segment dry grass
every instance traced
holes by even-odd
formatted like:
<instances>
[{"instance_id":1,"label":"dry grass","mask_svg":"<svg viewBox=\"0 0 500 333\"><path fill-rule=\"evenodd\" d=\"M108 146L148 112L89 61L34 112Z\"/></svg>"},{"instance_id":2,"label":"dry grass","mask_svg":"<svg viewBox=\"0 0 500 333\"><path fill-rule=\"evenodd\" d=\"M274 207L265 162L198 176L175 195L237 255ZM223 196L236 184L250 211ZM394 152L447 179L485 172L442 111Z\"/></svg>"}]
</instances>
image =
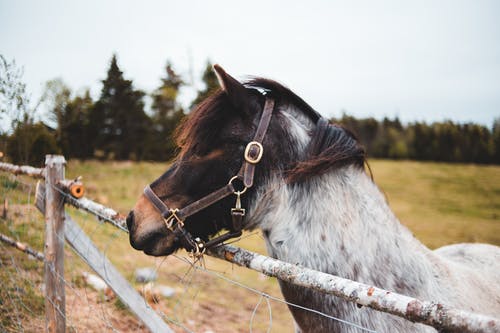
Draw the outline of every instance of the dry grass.
<instances>
[{"instance_id":1,"label":"dry grass","mask_svg":"<svg viewBox=\"0 0 500 333\"><path fill-rule=\"evenodd\" d=\"M391 206L400 220L410 228L421 241L432 248L455 242L488 242L500 246L500 167L375 160L370 162L376 182L385 193ZM125 234L107 225L96 223L95 217L71 209L71 214L125 276L132 281L135 268L151 266L158 268L158 283L170 285L177 290L176 296L153 305L168 317L177 320L195 332L248 332L253 311L261 296L214 276L214 272L275 296L281 296L275 280L212 258L206 258L205 266L211 273L191 269L189 265L177 257L152 258L132 249ZM109 162L105 163L93 161L86 162L70 161L67 170L67 179L81 175L87 187L87 197L108 205L125 214L133 205L145 185L155 179L168 167L164 164L154 163ZM106 301L95 292L85 288L79 282L80 272L90 270L71 250L66 249L66 279L72 282L67 291L71 331L141 331L141 325L116 301ZM42 267L27 260L24 255L2 247L0 278L4 281L31 281L21 294L17 290L2 293L2 314L0 331L20 331L17 322L21 317L25 331L35 331L43 321L43 309L40 305L39 287L42 282ZM26 240L41 249L42 243L43 219L30 210L24 209L28 203L22 192L13 190L11 184L6 188L4 183L2 195L11 197L21 208L7 221L0 222L0 231ZM273 332L292 331L291 317L285 305L272 302ZM266 332L268 325L268 305L263 301L257 310L252 325L254 332ZM237 245L265 254L262 236L254 233L242 239ZM6 299L20 294L28 311ZM18 264L14 267L8 263L13 259ZM184 330L172 325L179 332ZM34 214L38 220L33 224Z\"/></svg>"}]
</instances>

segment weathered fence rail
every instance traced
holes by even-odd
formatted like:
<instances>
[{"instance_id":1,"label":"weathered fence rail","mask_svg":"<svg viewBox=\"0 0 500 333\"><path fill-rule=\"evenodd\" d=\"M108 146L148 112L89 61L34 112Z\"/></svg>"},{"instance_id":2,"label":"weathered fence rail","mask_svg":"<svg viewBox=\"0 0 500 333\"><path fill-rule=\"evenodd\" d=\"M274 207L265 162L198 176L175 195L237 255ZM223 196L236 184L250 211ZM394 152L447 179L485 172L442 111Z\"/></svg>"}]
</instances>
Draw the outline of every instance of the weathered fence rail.
<instances>
[{"instance_id":1,"label":"weathered fence rail","mask_svg":"<svg viewBox=\"0 0 500 333\"><path fill-rule=\"evenodd\" d=\"M425 324L447 332L500 332L500 320L490 317L460 310L435 302L424 301L354 281L291 264L229 245L225 245L212 249L209 254L214 257L232 262L240 266L249 268L290 283L340 297L346 300L381 311L402 317L411 321Z\"/></svg>"},{"instance_id":2,"label":"weathered fence rail","mask_svg":"<svg viewBox=\"0 0 500 333\"><path fill-rule=\"evenodd\" d=\"M29 246L28 245L21 242L15 240L3 234L0 234L0 241L6 244L15 248L20 251L30 255L37 259L38 260L43 262L44 260L44 254L41 253L33 249Z\"/></svg>"},{"instance_id":3,"label":"weathered fence rail","mask_svg":"<svg viewBox=\"0 0 500 333\"><path fill-rule=\"evenodd\" d=\"M16 175L22 174L30 176L36 178L45 178L45 169L43 168L35 168L31 166L27 166L25 165L21 166L15 165L8 163L0 162L0 170L6 171Z\"/></svg>"},{"instance_id":4,"label":"weathered fence rail","mask_svg":"<svg viewBox=\"0 0 500 333\"><path fill-rule=\"evenodd\" d=\"M417 322L435 327L438 331L449 332L491 333L500 332L500 319L455 309L439 302L424 301L368 285L294 265L229 245L221 245L208 252L207 255L234 263L299 286L305 287L336 296L376 310L402 317L413 322ZM78 199L65 194L66 202L79 209L85 210L110 223L127 233L124 217L112 209L85 198ZM0 169L9 171L16 170L17 174L21 173L39 175L45 175L38 170L34 171L28 168L18 168L1 163ZM67 182L59 182L58 186L63 193L68 193L67 188L63 188ZM79 231L71 236L73 243L78 233L82 235ZM68 222L71 230L75 231L73 222ZM37 193L38 199L47 197ZM154 332L158 329L150 327Z\"/></svg>"}]
</instances>

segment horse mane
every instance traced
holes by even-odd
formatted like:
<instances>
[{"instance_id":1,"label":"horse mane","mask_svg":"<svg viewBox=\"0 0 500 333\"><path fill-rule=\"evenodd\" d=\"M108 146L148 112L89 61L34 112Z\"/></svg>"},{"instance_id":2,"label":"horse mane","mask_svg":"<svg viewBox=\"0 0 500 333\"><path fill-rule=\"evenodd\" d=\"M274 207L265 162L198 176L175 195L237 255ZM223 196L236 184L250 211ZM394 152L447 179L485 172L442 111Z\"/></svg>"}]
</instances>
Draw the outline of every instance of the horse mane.
<instances>
[{"instance_id":1,"label":"horse mane","mask_svg":"<svg viewBox=\"0 0 500 333\"><path fill-rule=\"evenodd\" d=\"M363 168L366 163L371 175L371 171L367 162L365 150L353 132L337 124L330 124L325 118L321 118L318 122L310 143L308 147L308 154L305 160L299 162L290 170L286 174L288 183L297 183L325 173L331 170L350 165L360 168Z\"/></svg>"},{"instance_id":2,"label":"horse mane","mask_svg":"<svg viewBox=\"0 0 500 333\"><path fill-rule=\"evenodd\" d=\"M263 78L255 78L245 83L248 86L264 89L269 93L279 102L292 104L305 113L311 120L317 124L315 133L313 133L311 141L308 148L308 155L304 161L300 161L292 168L286 172L287 182L292 183L302 182L314 176L323 174L330 170L344 166L351 165L361 168L366 164L370 173L371 171L366 159L366 151L355 134L348 129L338 124L331 124L301 98L288 88L275 81Z\"/></svg>"},{"instance_id":3,"label":"horse mane","mask_svg":"<svg viewBox=\"0 0 500 333\"><path fill-rule=\"evenodd\" d=\"M310 117L312 121L317 122L322 116L316 111L307 103L300 97L287 87L280 83L276 81L264 78L256 77L258 78L253 78L246 82L244 86L263 89L275 99L277 103L286 103L293 104Z\"/></svg>"},{"instance_id":4,"label":"horse mane","mask_svg":"<svg viewBox=\"0 0 500 333\"><path fill-rule=\"evenodd\" d=\"M194 108L187 117L184 117L180 124L176 129L174 133L174 139L181 152L191 149L194 146L203 146L213 142L217 132L214 128L214 125L221 124L229 117L229 113L226 111L229 107L229 103L225 97L225 93L221 89L217 89L213 94L204 100Z\"/></svg>"},{"instance_id":5,"label":"horse mane","mask_svg":"<svg viewBox=\"0 0 500 333\"><path fill-rule=\"evenodd\" d=\"M288 88L273 80L258 77L248 80L244 84L248 89L266 90L266 95L272 96L278 104L291 104L298 108L308 116L317 126L307 149L308 153L305 160L299 161L286 172L287 182L292 183L302 182L314 176L323 174L330 170L350 165L362 168L367 164L365 150L354 133L338 124L331 124L301 98ZM231 108L224 92L219 89L212 95L200 103L176 130L175 136L177 145L183 150L196 145L202 150L204 145L214 144L213 140L216 136L217 131L214 125L223 123L231 116L229 111Z\"/></svg>"}]
</instances>

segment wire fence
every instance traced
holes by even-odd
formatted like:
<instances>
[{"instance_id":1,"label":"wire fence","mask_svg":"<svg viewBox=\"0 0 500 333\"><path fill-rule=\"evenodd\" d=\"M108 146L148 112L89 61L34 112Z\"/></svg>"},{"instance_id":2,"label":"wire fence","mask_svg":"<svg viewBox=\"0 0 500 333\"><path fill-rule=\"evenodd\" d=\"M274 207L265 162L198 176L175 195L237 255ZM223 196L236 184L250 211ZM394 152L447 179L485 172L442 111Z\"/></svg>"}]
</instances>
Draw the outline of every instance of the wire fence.
<instances>
[{"instance_id":1,"label":"wire fence","mask_svg":"<svg viewBox=\"0 0 500 333\"><path fill-rule=\"evenodd\" d=\"M2 284L0 291L0 332L41 332L45 330L45 292L43 255L45 222L43 216L34 207L36 183L32 178L0 172L0 197L2 201L0 225L1 240L0 245L0 280ZM135 317L129 315L117 299L109 296L105 290L96 291L86 280L86 275L90 270L67 245L65 251L65 266L64 276L59 276L65 287L66 305L64 315L68 332L147 331Z\"/></svg>"},{"instance_id":2,"label":"wire fence","mask_svg":"<svg viewBox=\"0 0 500 333\"><path fill-rule=\"evenodd\" d=\"M356 332L375 332L375 330L285 301L281 296L275 279L207 256L194 262L192 258L183 252L168 257L154 258L130 249L123 217L115 211L86 198L77 200L60 186L52 186L60 195L56 206L64 207L64 203L70 203L80 209L67 207L66 211L76 223L81 233L89 237L92 241L83 252L72 246L66 246L64 252L65 260L64 275L57 277L65 284L65 311L58 310L65 320L67 332L148 332L148 325L134 317L130 310L103 280L111 273L113 264L118 270L143 297L142 302L157 313L176 332L271 332L294 331L293 321L287 307L298 307L339 322ZM2 207L0 225L0 275L4 285L0 290L0 332L24 332L41 331L45 329L45 295L43 254L45 219L33 206L37 201L35 180L4 168L0 173ZM105 264L101 278L93 273L89 266L89 258L82 254L93 246L113 263ZM259 232L243 235L241 242L261 238ZM36 177L41 178L39 170L30 170Z\"/></svg>"},{"instance_id":3,"label":"wire fence","mask_svg":"<svg viewBox=\"0 0 500 333\"><path fill-rule=\"evenodd\" d=\"M293 330L292 320L284 301L280 298L275 279L209 257L205 258L203 267L201 262L193 264L192 258L184 252L165 258L153 258L131 249L123 225L117 224L99 209L87 212L67 207L66 210L97 246L145 298L146 302L177 332L276 332ZM65 257L64 282L66 294L65 318L68 332L147 332L145 325L135 318L117 296L108 288L101 289L93 279L95 275L82 258L71 247L65 245ZM5 288L1 288L1 310L0 332L38 332L45 330L44 285L44 263L4 242L0 242L1 278ZM34 206L37 183L32 177L1 170L0 175L0 194L1 202L0 215L4 214L4 201L7 207L6 218L0 219L0 233L19 243L27 244L36 251L43 254L45 222L43 217ZM136 282L135 270L149 268L156 276L156 281L143 283ZM244 236L248 238L260 238L260 234L255 233ZM61 192L65 200L73 200L66 192ZM229 296L227 289L234 288Z\"/></svg>"}]
</instances>

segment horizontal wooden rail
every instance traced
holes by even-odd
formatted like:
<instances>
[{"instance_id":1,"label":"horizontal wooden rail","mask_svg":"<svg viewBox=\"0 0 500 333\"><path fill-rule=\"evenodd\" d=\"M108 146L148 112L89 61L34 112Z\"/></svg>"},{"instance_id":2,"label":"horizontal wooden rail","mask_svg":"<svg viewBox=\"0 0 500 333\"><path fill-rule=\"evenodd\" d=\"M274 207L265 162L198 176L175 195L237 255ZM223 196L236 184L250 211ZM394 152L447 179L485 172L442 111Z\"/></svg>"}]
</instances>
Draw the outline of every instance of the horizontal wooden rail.
<instances>
[{"instance_id":1,"label":"horizontal wooden rail","mask_svg":"<svg viewBox=\"0 0 500 333\"><path fill-rule=\"evenodd\" d=\"M41 253L33 249L29 246L21 242L16 241L13 239L5 235L0 233L0 241L13 247L20 251L21 251L30 255L40 261L44 261L44 255Z\"/></svg>"},{"instance_id":2,"label":"horizontal wooden rail","mask_svg":"<svg viewBox=\"0 0 500 333\"><path fill-rule=\"evenodd\" d=\"M455 309L439 303L418 300L414 298L388 291L372 286L288 263L232 246L224 245L210 250L208 254L214 257L225 260L299 286L305 287L342 298L346 300L384 312L399 316L411 321L425 324L447 332L464 332L487 333L500 332L500 321L495 318Z\"/></svg>"},{"instance_id":3,"label":"horizontal wooden rail","mask_svg":"<svg viewBox=\"0 0 500 333\"><path fill-rule=\"evenodd\" d=\"M78 199L69 194L71 189L68 182L60 182L58 185L59 189L65 197L65 202L76 208L90 213L99 218L99 220L107 222L123 231L129 233L126 224L125 217L114 210L84 197ZM35 203L40 210L42 208L38 206L43 205L45 194L45 188L42 184L38 184L36 191L36 199Z\"/></svg>"},{"instance_id":4,"label":"horizontal wooden rail","mask_svg":"<svg viewBox=\"0 0 500 333\"><path fill-rule=\"evenodd\" d=\"M10 164L11 163L0 162L0 170L1 170L12 173L16 175L22 174L30 176L36 178L45 178L45 169L43 168L35 168L31 166L27 166L25 165L21 166Z\"/></svg>"}]
</instances>

